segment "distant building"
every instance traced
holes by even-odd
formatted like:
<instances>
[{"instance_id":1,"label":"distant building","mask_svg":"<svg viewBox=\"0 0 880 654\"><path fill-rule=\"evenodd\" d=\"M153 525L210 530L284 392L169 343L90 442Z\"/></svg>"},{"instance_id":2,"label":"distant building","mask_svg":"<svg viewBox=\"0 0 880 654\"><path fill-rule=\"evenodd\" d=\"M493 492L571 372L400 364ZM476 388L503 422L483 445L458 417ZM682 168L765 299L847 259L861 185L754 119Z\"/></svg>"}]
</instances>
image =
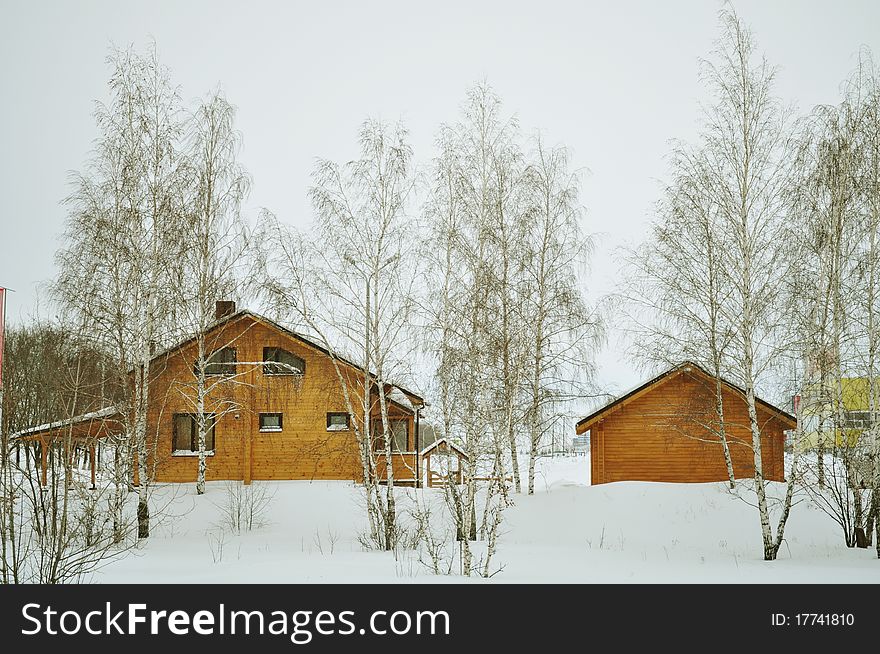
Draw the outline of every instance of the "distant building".
<instances>
[{"instance_id":1,"label":"distant building","mask_svg":"<svg viewBox=\"0 0 880 654\"><path fill-rule=\"evenodd\" d=\"M827 378L825 383L814 382L806 384L803 392L796 400L800 406L801 435L796 445L803 450L840 447L855 447L861 440L861 435L873 425L871 410L870 393L870 380L864 376L838 379ZM878 394L875 405L880 410L880 387L874 391Z\"/></svg>"},{"instance_id":2,"label":"distant building","mask_svg":"<svg viewBox=\"0 0 880 654\"><path fill-rule=\"evenodd\" d=\"M590 444L589 441L589 436L583 435L573 437L572 442L572 451L579 454L588 453Z\"/></svg>"}]
</instances>

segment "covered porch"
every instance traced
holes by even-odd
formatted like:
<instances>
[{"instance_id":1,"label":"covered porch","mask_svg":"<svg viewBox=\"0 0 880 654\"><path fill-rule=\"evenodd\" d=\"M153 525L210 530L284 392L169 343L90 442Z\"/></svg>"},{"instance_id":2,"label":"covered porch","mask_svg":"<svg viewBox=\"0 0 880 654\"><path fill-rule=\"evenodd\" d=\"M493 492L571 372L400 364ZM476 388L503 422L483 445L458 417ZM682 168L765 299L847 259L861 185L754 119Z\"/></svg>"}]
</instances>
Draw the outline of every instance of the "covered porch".
<instances>
[{"instance_id":1,"label":"covered porch","mask_svg":"<svg viewBox=\"0 0 880 654\"><path fill-rule=\"evenodd\" d=\"M96 487L101 447L109 438L124 434L126 428L116 407L107 407L100 410L69 419L37 426L11 435L17 457L24 450L26 458L33 449L35 467L39 472L41 486L45 488L48 484L48 470L55 456L61 456L64 464L70 466L76 465L80 457L87 458L91 490ZM134 466L134 483L137 484L137 467Z\"/></svg>"}]
</instances>

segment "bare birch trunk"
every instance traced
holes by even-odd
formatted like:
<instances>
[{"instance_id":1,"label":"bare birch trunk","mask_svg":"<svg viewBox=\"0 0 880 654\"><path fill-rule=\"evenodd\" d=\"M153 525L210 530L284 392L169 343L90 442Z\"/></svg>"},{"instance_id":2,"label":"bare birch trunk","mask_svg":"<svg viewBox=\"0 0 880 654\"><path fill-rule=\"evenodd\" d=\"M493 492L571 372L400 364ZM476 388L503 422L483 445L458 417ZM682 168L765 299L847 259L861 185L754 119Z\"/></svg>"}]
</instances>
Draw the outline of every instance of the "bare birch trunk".
<instances>
[{"instance_id":1,"label":"bare birch trunk","mask_svg":"<svg viewBox=\"0 0 880 654\"><path fill-rule=\"evenodd\" d=\"M138 474L138 484L137 488L138 498L137 511L138 539L144 539L150 537L150 511L148 503L148 483L149 479L148 454L147 401L149 386L149 357L147 356L147 364L141 363L137 372L134 440L136 445Z\"/></svg>"},{"instance_id":2,"label":"bare birch trunk","mask_svg":"<svg viewBox=\"0 0 880 654\"><path fill-rule=\"evenodd\" d=\"M413 256L415 227L407 214L408 198L414 183L410 170L411 151L405 127L367 119L359 131L360 158L341 165L325 160L317 160L309 195L317 214L317 238L296 236L274 224L269 228L280 237L277 251L266 253L266 261L284 270L281 279L267 264L267 290L280 309L291 312L319 334L333 359L353 421L356 417L369 534L366 539L371 547L393 550L398 536L397 513L393 467L394 447L386 393L388 387L393 387L412 344L404 338L411 327L417 263ZM339 371L337 349L331 344L332 336L342 340L349 350L364 353L361 407L354 409L349 391L350 379ZM372 423L372 388L377 388L380 435L385 437L384 448L374 451ZM384 480L377 473L377 454L385 456Z\"/></svg>"},{"instance_id":3,"label":"bare birch trunk","mask_svg":"<svg viewBox=\"0 0 880 654\"><path fill-rule=\"evenodd\" d=\"M719 347L719 315L721 308L720 293L718 292L719 274L717 257L714 246L714 238L712 234L712 227L707 219L702 222L704 229L707 250L708 296L709 338L715 385L716 412L718 420L718 431L721 443L730 489L735 488L735 475L728 441L724 415L723 389L721 369L722 363L722 353Z\"/></svg>"},{"instance_id":4,"label":"bare birch trunk","mask_svg":"<svg viewBox=\"0 0 880 654\"><path fill-rule=\"evenodd\" d=\"M731 489L735 488L735 478L733 464L726 432L724 417L723 390L719 367L716 364L715 373L715 386L716 412L718 417L720 438L722 445L724 458L728 476L729 486Z\"/></svg>"},{"instance_id":5,"label":"bare birch trunk","mask_svg":"<svg viewBox=\"0 0 880 654\"><path fill-rule=\"evenodd\" d=\"M207 425L206 420L206 378L205 363L206 359L204 330L200 329L197 339L198 356L196 416L198 446L198 465L196 491L198 495L204 494L205 490L207 461L206 448Z\"/></svg>"}]
</instances>

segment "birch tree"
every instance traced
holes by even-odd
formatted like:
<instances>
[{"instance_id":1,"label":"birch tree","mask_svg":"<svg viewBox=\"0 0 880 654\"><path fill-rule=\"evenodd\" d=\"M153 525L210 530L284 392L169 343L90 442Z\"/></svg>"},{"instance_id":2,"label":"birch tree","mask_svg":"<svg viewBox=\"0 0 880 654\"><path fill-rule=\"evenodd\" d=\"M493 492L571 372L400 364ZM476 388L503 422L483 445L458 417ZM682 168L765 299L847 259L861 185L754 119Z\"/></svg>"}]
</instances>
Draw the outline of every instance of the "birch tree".
<instances>
[{"instance_id":1,"label":"birch tree","mask_svg":"<svg viewBox=\"0 0 880 654\"><path fill-rule=\"evenodd\" d=\"M731 287L722 267L722 254L727 245L720 219L707 152L678 143L671 157L672 181L664 190L662 199L657 205L657 218L651 223L649 239L639 248L626 256L630 274L619 292L629 306L626 310L634 337L636 358L647 362L677 365L684 360L691 360L711 371L714 379L714 419L707 422L703 414L688 417L715 435L720 443L730 486L735 487L735 477L724 417L723 374L728 364L727 351L731 344L733 327L727 319L723 308L730 298Z\"/></svg>"},{"instance_id":2,"label":"birch tree","mask_svg":"<svg viewBox=\"0 0 880 654\"><path fill-rule=\"evenodd\" d=\"M784 530L790 512L796 470L789 470L786 492L774 530L763 470L761 430L756 408L756 385L769 369L779 351L780 295L786 260L781 250L784 235L785 193L790 180L790 114L773 95L774 68L756 54L754 41L749 31L732 11L726 10L721 13L722 34L713 61L704 63L705 80L714 95L712 104L707 108L702 138L707 160L706 170L714 191L720 225L729 238L727 247L720 253L723 270L730 288L730 299L725 305L725 320L733 326L733 338L729 348L731 373L743 387L754 455L754 481L765 560L774 560L784 537Z\"/></svg>"},{"instance_id":3,"label":"birch tree","mask_svg":"<svg viewBox=\"0 0 880 654\"><path fill-rule=\"evenodd\" d=\"M60 272L54 288L59 301L75 315L84 316L96 342L113 352L127 395L120 408L127 418L126 444L137 459L138 495L138 537L149 537L150 519L148 499L151 455L147 421L151 380L156 372L149 367L154 351L169 340L168 313L171 302L167 272L177 257L182 198L182 179L178 146L182 128L177 90L171 85L168 69L161 65L154 45L144 57L129 50L112 52L108 59L112 72L109 84L110 103L98 105L96 116L99 134L94 153L83 172L74 176L73 191L67 202L71 212L65 234L67 246L56 255Z\"/></svg>"},{"instance_id":4,"label":"birch tree","mask_svg":"<svg viewBox=\"0 0 880 654\"><path fill-rule=\"evenodd\" d=\"M860 150L862 154L862 166L859 178L859 186L864 203L865 227L867 234L863 271L865 307L862 317L867 343L866 367L868 372L868 387L871 428L871 452L873 460L873 481L872 498L874 525L874 540L878 559L880 556L880 438L878 396L880 392L877 373L878 355L880 351L880 326L878 322L878 304L880 284L880 75L869 52L864 52L856 78L858 82L858 97L864 105L860 135Z\"/></svg>"},{"instance_id":5,"label":"birch tree","mask_svg":"<svg viewBox=\"0 0 880 654\"><path fill-rule=\"evenodd\" d=\"M482 235L486 242L485 254L495 259L495 264L484 267L485 282L490 290L489 307L494 309L495 319L488 322L490 365L495 371L490 384L495 388L494 419L497 434L504 439L508 446L514 488L517 493L522 491L518 435L525 423L525 416L521 406L521 388L528 382L527 351L530 344L527 334L523 304L527 295L525 274L528 224L527 188L524 180L525 162L518 140L518 122L513 118L502 124L499 119L500 100L486 84L476 86L471 92L475 130L458 133L471 146L470 155L460 160L464 165L459 178L460 190L484 227ZM506 468L500 457L494 474L504 476Z\"/></svg>"},{"instance_id":6,"label":"birch tree","mask_svg":"<svg viewBox=\"0 0 880 654\"><path fill-rule=\"evenodd\" d=\"M308 190L317 216L314 238L305 238L270 220L268 229L278 246L269 256L267 290L276 310L290 311L318 337L330 353L359 445L369 528L368 542L381 549L393 550L399 537L394 472L390 463L396 451L389 414L389 391L407 372L405 364L412 347L409 335L413 322L415 284L418 279L413 249L418 235L407 208L413 191L412 152L405 127L368 119L359 129L359 157L344 164L319 159L313 173L313 186ZM361 380L356 383L346 371L345 358L361 362ZM372 416L378 406L378 424L373 434ZM384 455L384 467L378 466L377 454Z\"/></svg>"},{"instance_id":7,"label":"birch tree","mask_svg":"<svg viewBox=\"0 0 880 654\"><path fill-rule=\"evenodd\" d=\"M797 319L800 348L806 361L802 403L811 426L808 438L816 437L817 463L807 487L817 504L829 513L843 528L847 545L852 546L863 539L865 524L864 493L859 483L861 462L858 434L853 430L847 407L854 401L852 384L862 368L858 361L862 342L854 318L863 296L858 279L859 251L863 235L858 205L857 172L860 158L857 145L860 122L859 105L845 100L839 106L817 106L802 130L796 161L798 183L794 185L791 234L787 240L792 246L794 302L790 314Z\"/></svg>"},{"instance_id":8,"label":"birch tree","mask_svg":"<svg viewBox=\"0 0 880 654\"><path fill-rule=\"evenodd\" d=\"M864 49L859 53L858 66L844 86L844 101L857 121L854 146L856 161L854 179L855 193L854 206L859 219L856 252L857 263L853 283L855 287L854 300L849 308L854 332L857 336L857 368L866 381L868 416L867 429L862 432L859 450L863 468L859 474L864 485L870 489L870 507L865 518L866 541L870 541L873 521L873 538L880 559L880 428L878 424L878 352L880 348L880 332L877 319L880 264L880 137L880 78L870 50Z\"/></svg>"},{"instance_id":9,"label":"birch tree","mask_svg":"<svg viewBox=\"0 0 880 654\"><path fill-rule=\"evenodd\" d=\"M517 123L502 116L501 101L486 84L471 88L459 122L442 127L438 138L439 154L434 163L431 197L426 211L431 230L427 255L431 271L429 313L430 347L436 363L443 433L465 451L461 486L447 484L444 491L456 524L461 553L461 571L467 575L478 573L488 577L507 497L506 478L511 467L517 480L516 433L523 420L517 405L521 398L520 386L526 378L521 353L527 335L520 322L524 264L519 246L525 236L521 197L510 188L513 178L521 178L513 168L521 160L516 143ZM485 554L477 561L471 543L479 535L486 541Z\"/></svg>"},{"instance_id":10,"label":"birch tree","mask_svg":"<svg viewBox=\"0 0 880 654\"><path fill-rule=\"evenodd\" d=\"M228 386L229 379L212 379L206 372L212 354L228 344L209 339L208 332L215 319L216 302L240 296L246 281L249 251L246 230L240 215L242 202L249 189L249 178L237 161L241 138L234 126L235 111L220 91L214 91L202 102L189 120L186 149L187 203L181 222L181 239L184 244L180 259L171 266L179 278L175 308L184 327L184 336L195 336L196 351L192 367L193 381L178 389L192 402L195 415L198 456L196 494L204 494L207 464L206 441L211 421L238 407L215 396Z\"/></svg>"},{"instance_id":11,"label":"birch tree","mask_svg":"<svg viewBox=\"0 0 880 654\"><path fill-rule=\"evenodd\" d=\"M579 274L585 269L592 242L582 232L583 211L578 198L579 180L569 167L569 152L563 147L547 148L539 136L523 179L530 202L524 250L527 254L524 269L525 281L520 319L527 329L523 354L526 376L524 397L529 448L528 473L528 494L534 494L535 466L547 436L565 416L560 410L585 392L585 384L591 380L593 369L592 356L604 333L599 318L587 305L582 292Z\"/></svg>"}]
</instances>

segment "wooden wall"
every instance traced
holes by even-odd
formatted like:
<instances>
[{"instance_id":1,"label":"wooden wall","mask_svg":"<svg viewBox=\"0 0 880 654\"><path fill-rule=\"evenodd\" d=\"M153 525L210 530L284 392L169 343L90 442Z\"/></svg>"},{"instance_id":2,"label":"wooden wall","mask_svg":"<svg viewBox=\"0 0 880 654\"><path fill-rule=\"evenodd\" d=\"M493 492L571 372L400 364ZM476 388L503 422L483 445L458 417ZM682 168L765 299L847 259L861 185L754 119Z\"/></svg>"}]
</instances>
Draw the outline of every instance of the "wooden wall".
<instances>
[{"instance_id":1,"label":"wooden wall","mask_svg":"<svg viewBox=\"0 0 880 654\"><path fill-rule=\"evenodd\" d=\"M418 478L421 458L417 452L408 452L406 453L396 453L392 454L392 470L395 484L414 484ZM387 477L387 468L385 455L381 453L376 453L376 474L381 481Z\"/></svg>"},{"instance_id":2,"label":"wooden wall","mask_svg":"<svg viewBox=\"0 0 880 654\"><path fill-rule=\"evenodd\" d=\"M714 406L714 383L699 376L683 373L652 387L644 394L606 416L603 420L590 427L592 484L626 480L672 482L706 482L727 480L727 472L720 440L707 426L717 422ZM726 387L723 395L726 428L736 478L754 477L754 460L745 400L732 389ZM784 476L783 448L785 424L771 412L758 405L758 417L762 432L762 460L765 479L782 482Z\"/></svg>"},{"instance_id":3,"label":"wooden wall","mask_svg":"<svg viewBox=\"0 0 880 654\"><path fill-rule=\"evenodd\" d=\"M215 455L208 457L206 479L218 480L320 479L361 480L361 464L354 430L328 431L326 417L327 412L346 412L346 405L332 360L324 353L264 323L245 315L229 322L211 335L207 348L209 352L227 345L236 348L238 376L228 382L211 375L208 383L219 383L212 392L208 410L220 414L215 429ZM172 455L173 414L194 413L195 381L192 370L196 358L194 342L154 362L149 425L155 436L154 460L155 480L163 482L191 482L196 480L199 457ZM264 375L262 368L263 347L280 347L306 360L305 376ZM259 413L283 413L283 429L279 432L260 432ZM343 365L343 370L355 384L363 373ZM392 413L406 414L392 405Z\"/></svg>"}]
</instances>

